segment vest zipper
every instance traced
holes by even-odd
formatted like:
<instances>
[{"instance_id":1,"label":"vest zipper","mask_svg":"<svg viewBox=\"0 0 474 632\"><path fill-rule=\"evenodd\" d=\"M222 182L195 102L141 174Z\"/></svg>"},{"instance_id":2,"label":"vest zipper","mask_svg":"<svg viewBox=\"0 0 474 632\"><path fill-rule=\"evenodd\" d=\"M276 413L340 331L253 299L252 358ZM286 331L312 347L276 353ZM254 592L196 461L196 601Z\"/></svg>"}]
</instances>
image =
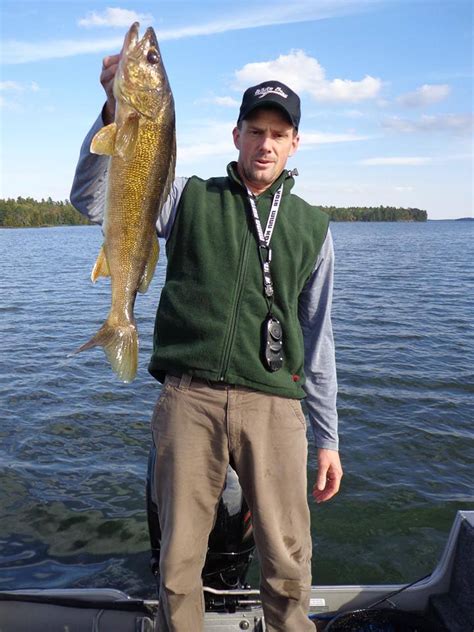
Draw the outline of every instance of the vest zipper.
<instances>
[{"instance_id":1,"label":"vest zipper","mask_svg":"<svg viewBox=\"0 0 474 632\"><path fill-rule=\"evenodd\" d=\"M247 265L249 242L251 235L250 230L247 230L243 246L242 254L239 267L236 285L235 299L232 308L231 317L221 359L219 371L219 381L224 381L228 368L231 353L235 336L237 319L237 315L239 311L244 285L244 281Z\"/></svg>"}]
</instances>

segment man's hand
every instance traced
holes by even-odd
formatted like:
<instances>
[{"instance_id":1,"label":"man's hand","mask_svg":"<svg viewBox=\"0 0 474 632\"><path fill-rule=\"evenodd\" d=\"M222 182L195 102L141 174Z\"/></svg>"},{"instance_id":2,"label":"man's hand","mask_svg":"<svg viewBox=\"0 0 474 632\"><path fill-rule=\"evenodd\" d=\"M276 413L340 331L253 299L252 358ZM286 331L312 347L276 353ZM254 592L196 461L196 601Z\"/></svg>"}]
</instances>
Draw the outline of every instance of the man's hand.
<instances>
[{"instance_id":1,"label":"man's hand","mask_svg":"<svg viewBox=\"0 0 474 632\"><path fill-rule=\"evenodd\" d=\"M100 81L107 95L107 101L103 111L103 120L106 125L113 122L115 114L115 98L113 92L113 85L121 54L122 53L114 55L108 56L104 58L100 77Z\"/></svg>"},{"instance_id":2,"label":"man's hand","mask_svg":"<svg viewBox=\"0 0 474 632\"><path fill-rule=\"evenodd\" d=\"M338 452L334 450L318 448L317 455L318 467L317 478L312 494L317 503L326 501L333 497L339 490L341 480L343 472Z\"/></svg>"}]
</instances>

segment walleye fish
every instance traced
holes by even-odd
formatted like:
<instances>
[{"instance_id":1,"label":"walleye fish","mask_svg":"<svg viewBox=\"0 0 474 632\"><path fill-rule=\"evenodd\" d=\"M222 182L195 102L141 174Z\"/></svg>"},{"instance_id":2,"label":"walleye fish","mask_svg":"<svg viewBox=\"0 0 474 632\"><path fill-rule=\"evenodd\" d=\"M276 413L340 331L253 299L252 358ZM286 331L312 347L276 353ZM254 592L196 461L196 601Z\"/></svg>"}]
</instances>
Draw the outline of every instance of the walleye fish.
<instances>
[{"instance_id":1,"label":"walleye fish","mask_svg":"<svg viewBox=\"0 0 474 632\"><path fill-rule=\"evenodd\" d=\"M125 37L122 53L113 86L116 103L115 121L102 129L94 136L91 145L91 152L110 156L104 221L103 226L104 242L92 271L90 279L94 282L101 276L111 276L111 308L105 323L91 339L79 348L78 352L97 346L102 346L113 369L122 381L131 382L136 375L138 356L138 336L133 310L137 292L146 292L154 273L159 253L159 247L156 231L156 222L164 202L168 195L174 178L176 150L174 101L154 31L150 26L139 40L139 25L136 21L130 28Z\"/></svg>"}]
</instances>

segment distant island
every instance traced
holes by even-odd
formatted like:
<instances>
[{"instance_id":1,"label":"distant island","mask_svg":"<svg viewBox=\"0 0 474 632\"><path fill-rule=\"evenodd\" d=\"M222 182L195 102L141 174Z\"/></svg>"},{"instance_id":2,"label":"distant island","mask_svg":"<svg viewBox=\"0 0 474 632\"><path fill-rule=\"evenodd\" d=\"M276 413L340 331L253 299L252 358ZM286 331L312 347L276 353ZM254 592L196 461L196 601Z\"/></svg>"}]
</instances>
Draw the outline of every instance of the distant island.
<instances>
[{"instance_id":1,"label":"distant island","mask_svg":"<svg viewBox=\"0 0 474 632\"><path fill-rule=\"evenodd\" d=\"M369 222L395 222L408 221L425 222L428 218L427 211L415 208L399 208L386 206L372 207L349 207L319 206L320 209L329 215L331 221L338 222L352 222L356 221Z\"/></svg>"},{"instance_id":2,"label":"distant island","mask_svg":"<svg viewBox=\"0 0 474 632\"><path fill-rule=\"evenodd\" d=\"M72 206L68 200L62 201L53 201L50 197L46 200L38 201L30 197L27 198L19 197L16 200L11 198L7 199L0 199L0 228L36 227L40 227L64 225L85 225L90 224L89 220L82 215Z\"/></svg>"},{"instance_id":3,"label":"distant island","mask_svg":"<svg viewBox=\"0 0 474 632\"><path fill-rule=\"evenodd\" d=\"M457 218L456 222L457 221L474 221L474 217L464 217L460 218Z\"/></svg>"},{"instance_id":4,"label":"distant island","mask_svg":"<svg viewBox=\"0 0 474 632\"><path fill-rule=\"evenodd\" d=\"M68 200L62 201L54 201L50 198L39 201L29 197L20 197L16 198L0 199L0 228L37 227L68 225L87 225L91 223L74 208ZM331 220L337 222L352 222L356 221L369 222L388 222L411 221L423 222L427 220L427 211L414 208L398 208L385 206L373 207L349 207L319 206L321 210L328 214Z\"/></svg>"}]
</instances>

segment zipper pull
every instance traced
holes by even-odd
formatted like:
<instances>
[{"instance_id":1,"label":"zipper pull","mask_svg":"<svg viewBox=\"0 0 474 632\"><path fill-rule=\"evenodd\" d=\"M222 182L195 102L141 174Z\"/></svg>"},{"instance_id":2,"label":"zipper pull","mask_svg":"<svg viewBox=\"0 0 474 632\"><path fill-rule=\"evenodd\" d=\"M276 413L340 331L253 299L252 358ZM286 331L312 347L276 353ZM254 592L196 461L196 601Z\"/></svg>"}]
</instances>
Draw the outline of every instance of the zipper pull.
<instances>
[{"instance_id":1,"label":"zipper pull","mask_svg":"<svg viewBox=\"0 0 474 632\"><path fill-rule=\"evenodd\" d=\"M288 176L293 177L300 175L297 169L298 168L295 168L291 170L288 170Z\"/></svg>"}]
</instances>

